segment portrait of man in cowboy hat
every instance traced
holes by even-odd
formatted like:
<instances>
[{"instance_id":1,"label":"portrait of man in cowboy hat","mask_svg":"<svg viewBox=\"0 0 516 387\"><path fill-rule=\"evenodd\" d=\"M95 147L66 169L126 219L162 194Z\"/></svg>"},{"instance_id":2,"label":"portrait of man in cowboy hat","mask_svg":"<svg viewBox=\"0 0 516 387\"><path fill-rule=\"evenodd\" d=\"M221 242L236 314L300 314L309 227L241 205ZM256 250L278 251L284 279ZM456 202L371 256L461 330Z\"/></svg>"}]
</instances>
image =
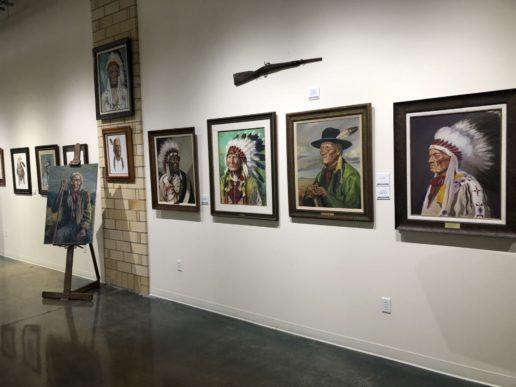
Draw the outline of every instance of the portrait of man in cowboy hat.
<instances>
[{"instance_id":1,"label":"portrait of man in cowboy hat","mask_svg":"<svg viewBox=\"0 0 516 387\"><path fill-rule=\"evenodd\" d=\"M342 155L343 151L352 146L351 142L344 138L348 136L358 129L357 127L346 128L343 130L333 127L327 127L323 130L320 138L311 142L311 146L319 149L320 161L322 164L322 169L318 172L313 181L305 190L302 199L302 206L315 207L342 208L356 209L361 208L361 178L359 173Z\"/></svg>"}]
</instances>

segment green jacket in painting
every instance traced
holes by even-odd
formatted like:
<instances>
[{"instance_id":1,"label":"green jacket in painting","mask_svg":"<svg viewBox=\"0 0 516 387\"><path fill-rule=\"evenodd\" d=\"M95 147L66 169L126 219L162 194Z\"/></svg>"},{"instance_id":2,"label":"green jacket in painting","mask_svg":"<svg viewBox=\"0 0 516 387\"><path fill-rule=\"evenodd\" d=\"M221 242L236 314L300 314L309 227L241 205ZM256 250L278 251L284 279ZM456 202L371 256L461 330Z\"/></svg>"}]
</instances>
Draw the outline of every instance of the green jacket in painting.
<instances>
[{"instance_id":1,"label":"green jacket in painting","mask_svg":"<svg viewBox=\"0 0 516 387\"><path fill-rule=\"evenodd\" d=\"M335 208L361 208L361 177L357 170L348 163L341 157L336 168L332 173L330 180L326 183L324 177L325 167L315 177L314 183L326 189L327 193L324 197L313 199L306 196L303 198L302 205L307 206L315 206Z\"/></svg>"}]
</instances>

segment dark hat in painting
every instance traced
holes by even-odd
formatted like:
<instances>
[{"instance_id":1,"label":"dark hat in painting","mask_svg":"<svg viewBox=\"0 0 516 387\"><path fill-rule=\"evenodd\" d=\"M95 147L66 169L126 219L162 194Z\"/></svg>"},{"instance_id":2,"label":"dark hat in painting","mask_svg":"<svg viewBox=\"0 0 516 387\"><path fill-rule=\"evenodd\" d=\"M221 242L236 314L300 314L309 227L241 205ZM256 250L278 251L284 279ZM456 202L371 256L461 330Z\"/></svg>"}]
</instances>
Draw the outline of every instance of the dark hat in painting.
<instances>
[{"instance_id":1,"label":"dark hat in painting","mask_svg":"<svg viewBox=\"0 0 516 387\"><path fill-rule=\"evenodd\" d=\"M341 145L343 150L351 146L351 142L340 138L341 132L338 128L328 127L323 130L321 138L312 142L311 145L319 149L323 142L331 142L336 143Z\"/></svg>"}]
</instances>

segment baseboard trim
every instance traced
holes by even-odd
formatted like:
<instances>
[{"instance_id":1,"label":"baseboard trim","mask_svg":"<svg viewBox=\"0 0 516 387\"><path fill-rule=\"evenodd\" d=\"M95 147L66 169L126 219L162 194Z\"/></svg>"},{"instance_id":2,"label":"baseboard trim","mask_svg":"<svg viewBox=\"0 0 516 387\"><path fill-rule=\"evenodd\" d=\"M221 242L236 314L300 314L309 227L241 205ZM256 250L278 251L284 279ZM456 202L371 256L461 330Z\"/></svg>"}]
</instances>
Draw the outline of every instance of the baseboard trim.
<instances>
[{"instance_id":1,"label":"baseboard trim","mask_svg":"<svg viewBox=\"0 0 516 387\"><path fill-rule=\"evenodd\" d=\"M0 255L10 259L23 262L29 264L36 266L45 268L61 272L65 271L64 267L65 263L65 260L63 260L63 264L62 266L58 264L45 260L39 262L35 262L34 260L29 257L21 256L5 252ZM73 275L79 277L94 281L96 280L94 274L81 270L74 270ZM66 255L63 256L66 258Z\"/></svg>"},{"instance_id":2,"label":"baseboard trim","mask_svg":"<svg viewBox=\"0 0 516 387\"><path fill-rule=\"evenodd\" d=\"M467 365L436 358L402 349L326 331L290 322L221 304L154 287L150 287L150 296L166 299L200 309L237 319L268 328L333 345L379 357L446 375L490 386L516 386L516 377L509 375L472 367Z\"/></svg>"}]
</instances>

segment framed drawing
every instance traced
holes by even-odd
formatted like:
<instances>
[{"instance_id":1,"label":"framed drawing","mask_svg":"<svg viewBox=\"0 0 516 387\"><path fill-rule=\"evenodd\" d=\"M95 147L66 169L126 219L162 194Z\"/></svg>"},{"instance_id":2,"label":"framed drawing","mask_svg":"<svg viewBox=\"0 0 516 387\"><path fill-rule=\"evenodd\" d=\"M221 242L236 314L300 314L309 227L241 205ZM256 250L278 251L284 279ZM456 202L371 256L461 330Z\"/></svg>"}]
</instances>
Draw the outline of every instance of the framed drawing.
<instances>
[{"instance_id":1,"label":"framed drawing","mask_svg":"<svg viewBox=\"0 0 516 387\"><path fill-rule=\"evenodd\" d=\"M12 170L14 193L16 194L31 195L32 193L31 175L29 147L25 147L23 148L19 148L11 149L11 158Z\"/></svg>"},{"instance_id":2,"label":"framed drawing","mask_svg":"<svg viewBox=\"0 0 516 387\"><path fill-rule=\"evenodd\" d=\"M148 132L150 163L150 170L152 193L152 206L155 209L199 212L199 193L197 147L195 129L191 127L187 128L160 130Z\"/></svg>"},{"instance_id":3,"label":"framed drawing","mask_svg":"<svg viewBox=\"0 0 516 387\"><path fill-rule=\"evenodd\" d=\"M372 222L374 218L372 178L373 170L371 155L372 146L371 127L371 104L358 105L287 114L287 146L289 193L289 212L291 217L349 220Z\"/></svg>"},{"instance_id":4,"label":"framed drawing","mask_svg":"<svg viewBox=\"0 0 516 387\"><path fill-rule=\"evenodd\" d=\"M131 127L127 126L125 127L121 127L105 129L102 130L104 147L105 161L105 172L106 180L110 182L134 182L135 177L134 168L132 132Z\"/></svg>"},{"instance_id":5,"label":"framed drawing","mask_svg":"<svg viewBox=\"0 0 516 387\"><path fill-rule=\"evenodd\" d=\"M510 150L516 149L516 89L395 103L394 108L396 214L396 228L402 231L429 231L481 235L516 237L516 187L512 183L516 176L516 153Z\"/></svg>"},{"instance_id":6,"label":"framed drawing","mask_svg":"<svg viewBox=\"0 0 516 387\"><path fill-rule=\"evenodd\" d=\"M66 145L62 147L63 151L63 165L68 165L68 163L72 161L74 157L74 149L75 145ZM80 158L81 160L81 164L88 164L89 162L88 151L88 144L81 144L81 154Z\"/></svg>"},{"instance_id":7,"label":"framed drawing","mask_svg":"<svg viewBox=\"0 0 516 387\"><path fill-rule=\"evenodd\" d=\"M40 195L47 195L48 189L48 175L50 167L60 165L59 146L57 145L47 145L45 146L39 146L35 147L37 168L38 188Z\"/></svg>"},{"instance_id":8,"label":"framed drawing","mask_svg":"<svg viewBox=\"0 0 516 387\"><path fill-rule=\"evenodd\" d=\"M67 245L83 245L92 243L93 237L98 164L89 164L75 167L67 166L55 166L49 168L49 179L47 199L44 244Z\"/></svg>"},{"instance_id":9,"label":"framed drawing","mask_svg":"<svg viewBox=\"0 0 516 387\"><path fill-rule=\"evenodd\" d=\"M4 186L6 185L5 180L5 168L4 157L4 153L2 148L0 148L0 186Z\"/></svg>"},{"instance_id":10,"label":"framed drawing","mask_svg":"<svg viewBox=\"0 0 516 387\"><path fill-rule=\"evenodd\" d=\"M133 115L134 109L132 90L132 85L131 44L130 39L126 38L94 48L93 49L96 110L97 120L108 119Z\"/></svg>"},{"instance_id":11,"label":"framed drawing","mask_svg":"<svg viewBox=\"0 0 516 387\"><path fill-rule=\"evenodd\" d=\"M211 213L215 216L223 216L244 217L278 221L277 173L276 150L276 112L215 119L208 120L208 134L210 181Z\"/></svg>"}]
</instances>

